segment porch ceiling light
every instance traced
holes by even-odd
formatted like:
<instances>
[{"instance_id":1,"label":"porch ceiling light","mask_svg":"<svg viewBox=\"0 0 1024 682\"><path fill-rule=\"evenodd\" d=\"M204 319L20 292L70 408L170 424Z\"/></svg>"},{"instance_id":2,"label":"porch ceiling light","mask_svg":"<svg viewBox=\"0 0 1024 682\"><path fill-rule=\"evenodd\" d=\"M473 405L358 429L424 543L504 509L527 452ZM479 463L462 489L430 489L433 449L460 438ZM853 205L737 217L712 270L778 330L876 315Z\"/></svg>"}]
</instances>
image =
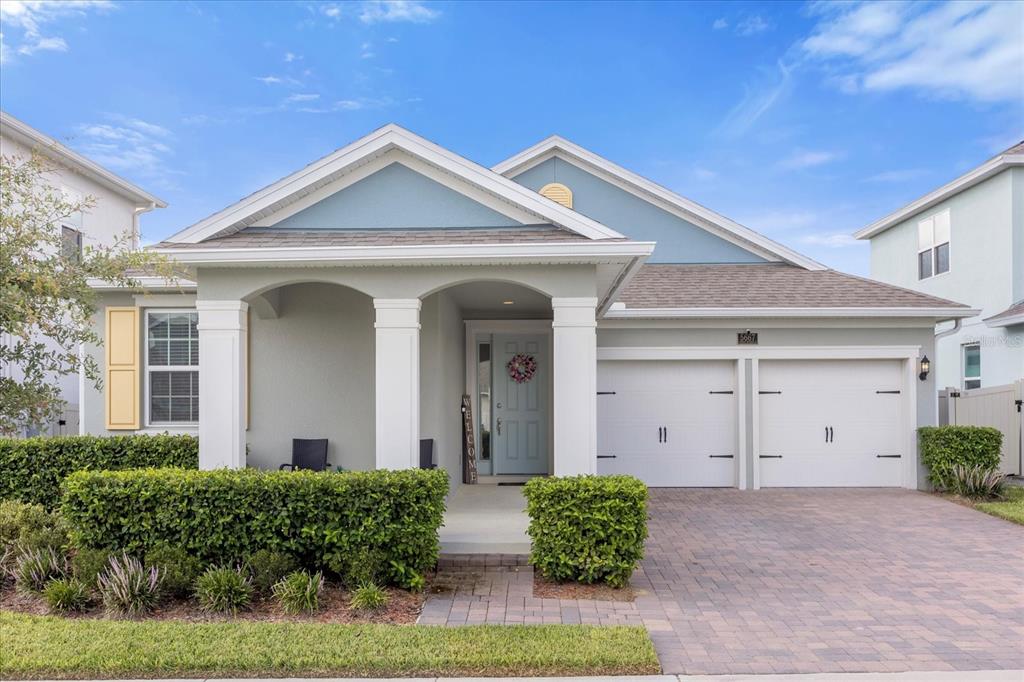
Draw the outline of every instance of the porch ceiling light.
<instances>
[{"instance_id":1,"label":"porch ceiling light","mask_svg":"<svg viewBox=\"0 0 1024 682\"><path fill-rule=\"evenodd\" d=\"M925 354L921 359L919 365L920 372L919 375L919 379L924 382L930 372L930 361Z\"/></svg>"},{"instance_id":2,"label":"porch ceiling light","mask_svg":"<svg viewBox=\"0 0 1024 682\"><path fill-rule=\"evenodd\" d=\"M506 300L501 303L504 305L513 305L515 301L511 300Z\"/></svg>"}]
</instances>

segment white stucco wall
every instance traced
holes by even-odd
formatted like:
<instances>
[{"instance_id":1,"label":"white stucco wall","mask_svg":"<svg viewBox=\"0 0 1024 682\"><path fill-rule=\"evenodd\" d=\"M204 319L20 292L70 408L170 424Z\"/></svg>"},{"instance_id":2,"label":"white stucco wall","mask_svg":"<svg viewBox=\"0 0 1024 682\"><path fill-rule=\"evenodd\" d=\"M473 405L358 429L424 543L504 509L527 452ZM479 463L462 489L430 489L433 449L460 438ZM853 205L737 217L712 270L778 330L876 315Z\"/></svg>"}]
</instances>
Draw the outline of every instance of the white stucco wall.
<instances>
[{"instance_id":1,"label":"white stucco wall","mask_svg":"<svg viewBox=\"0 0 1024 682\"><path fill-rule=\"evenodd\" d=\"M459 485L462 478L461 462L462 452L461 400L465 387L465 337L462 313L446 290L425 298L421 312L420 375L421 438L433 438L435 442L435 456L438 467L447 470L452 488Z\"/></svg>"},{"instance_id":2,"label":"white stucco wall","mask_svg":"<svg viewBox=\"0 0 1024 682\"><path fill-rule=\"evenodd\" d=\"M961 330L956 334L939 339L933 365L938 387L962 387L962 344L980 342L982 349L982 386L1001 385L1024 376L1024 328L989 328L983 320L1004 310L1024 296L1024 168L1009 169L918 214L871 239L871 275L875 279L970 305L983 311L979 316L963 320ZM951 230L949 272L923 280L917 277L918 225L919 221L949 209Z\"/></svg>"}]
</instances>

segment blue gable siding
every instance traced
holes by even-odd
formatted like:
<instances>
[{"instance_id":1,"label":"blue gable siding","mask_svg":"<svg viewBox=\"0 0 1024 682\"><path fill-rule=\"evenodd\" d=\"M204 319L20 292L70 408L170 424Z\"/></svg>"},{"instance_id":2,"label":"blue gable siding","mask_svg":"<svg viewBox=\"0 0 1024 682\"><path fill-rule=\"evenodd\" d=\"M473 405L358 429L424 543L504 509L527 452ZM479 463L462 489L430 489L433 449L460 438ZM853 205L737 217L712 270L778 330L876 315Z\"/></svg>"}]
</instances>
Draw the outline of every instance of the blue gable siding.
<instances>
[{"instance_id":1,"label":"blue gable siding","mask_svg":"<svg viewBox=\"0 0 1024 682\"><path fill-rule=\"evenodd\" d=\"M273 228L296 229L389 229L499 227L518 226L520 223L477 202L401 164L396 162L296 213L274 224Z\"/></svg>"},{"instance_id":2,"label":"blue gable siding","mask_svg":"<svg viewBox=\"0 0 1024 682\"><path fill-rule=\"evenodd\" d=\"M516 176L513 180L536 191L548 183L556 181L565 184L573 193L573 206L575 210L635 240L658 242L655 251L647 262L656 263L758 263L766 260L599 178L592 174L562 159L552 158Z\"/></svg>"}]
</instances>

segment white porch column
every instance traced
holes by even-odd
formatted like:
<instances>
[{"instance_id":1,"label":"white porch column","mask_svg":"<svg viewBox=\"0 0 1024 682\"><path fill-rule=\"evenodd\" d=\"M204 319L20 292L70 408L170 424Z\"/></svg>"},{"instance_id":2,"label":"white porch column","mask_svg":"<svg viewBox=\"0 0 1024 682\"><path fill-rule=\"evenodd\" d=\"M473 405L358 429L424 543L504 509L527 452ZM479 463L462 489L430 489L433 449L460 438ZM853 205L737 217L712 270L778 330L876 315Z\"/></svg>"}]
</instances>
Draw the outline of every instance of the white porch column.
<instances>
[{"instance_id":1,"label":"white porch column","mask_svg":"<svg viewBox=\"0 0 1024 682\"><path fill-rule=\"evenodd\" d=\"M419 421L420 417L419 318L421 303L420 299L374 299L376 348L375 394L376 446L376 469L406 469L418 466Z\"/></svg>"},{"instance_id":2,"label":"white porch column","mask_svg":"<svg viewBox=\"0 0 1024 682\"><path fill-rule=\"evenodd\" d=\"M245 437L246 363L247 303L239 300L197 300L196 305L198 315L200 387L199 396L199 469L245 468Z\"/></svg>"},{"instance_id":3,"label":"white porch column","mask_svg":"<svg viewBox=\"0 0 1024 682\"><path fill-rule=\"evenodd\" d=\"M553 298L553 417L554 475L561 476L596 473L596 298Z\"/></svg>"}]
</instances>

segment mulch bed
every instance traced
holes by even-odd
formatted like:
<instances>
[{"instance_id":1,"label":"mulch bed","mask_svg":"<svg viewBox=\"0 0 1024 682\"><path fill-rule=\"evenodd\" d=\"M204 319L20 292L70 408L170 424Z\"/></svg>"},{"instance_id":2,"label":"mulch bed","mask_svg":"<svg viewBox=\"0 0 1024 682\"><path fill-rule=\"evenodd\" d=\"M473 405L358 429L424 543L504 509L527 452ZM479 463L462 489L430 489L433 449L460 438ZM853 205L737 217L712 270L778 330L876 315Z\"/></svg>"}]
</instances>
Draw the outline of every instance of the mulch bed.
<instances>
[{"instance_id":1,"label":"mulch bed","mask_svg":"<svg viewBox=\"0 0 1024 682\"><path fill-rule=\"evenodd\" d=\"M168 600L145 619L192 622L221 622L226 620L276 622L367 623L390 624L412 624L416 622L426 597L426 593L414 593L396 588L387 588L389 599L386 607L378 611L355 611L349 607L351 596L349 591L338 586L326 585L321 598L321 610L312 616L293 616L283 613L278 604L272 599L254 601L250 608L235 615L210 614L203 611L195 600ZM0 610L37 615L47 614L48 610L44 600L40 597L22 594L7 584L0 592ZM90 610L80 614L69 614L74 618L104 618L105 614L97 599Z\"/></svg>"},{"instance_id":2,"label":"mulch bed","mask_svg":"<svg viewBox=\"0 0 1024 682\"><path fill-rule=\"evenodd\" d=\"M573 599L578 600L610 601L629 602L634 601L636 596L631 587L615 588L601 584L560 583L549 580L538 574L534 574L533 597L540 598Z\"/></svg>"}]
</instances>

